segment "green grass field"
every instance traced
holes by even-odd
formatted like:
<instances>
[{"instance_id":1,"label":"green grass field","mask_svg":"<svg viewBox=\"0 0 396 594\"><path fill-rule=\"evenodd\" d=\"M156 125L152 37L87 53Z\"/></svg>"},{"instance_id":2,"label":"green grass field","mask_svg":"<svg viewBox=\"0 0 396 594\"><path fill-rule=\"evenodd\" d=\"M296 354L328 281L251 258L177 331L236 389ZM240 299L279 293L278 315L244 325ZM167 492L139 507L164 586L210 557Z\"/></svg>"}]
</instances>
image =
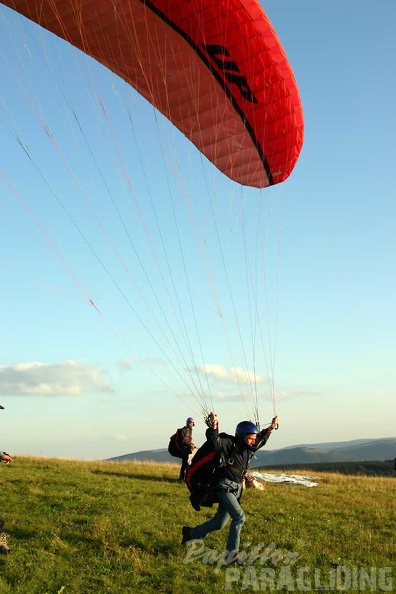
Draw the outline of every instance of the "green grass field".
<instances>
[{"instance_id":1,"label":"green grass field","mask_svg":"<svg viewBox=\"0 0 396 594\"><path fill-rule=\"evenodd\" d=\"M196 525L210 516L211 510L195 512L189 504L187 487L177 482L179 467L173 464L87 462L22 457L15 459L12 465L0 467L1 496L0 510L5 519L12 555L0 557L0 593L64 594L129 593L213 593L230 591L301 592L371 592L396 592L395 551L395 478L316 473L320 486L313 488L267 483L264 491L246 490L241 503L247 518L242 537L242 549L247 555L245 567L221 566L220 557L225 547L227 528L188 548L180 546L182 525Z\"/></svg>"}]
</instances>

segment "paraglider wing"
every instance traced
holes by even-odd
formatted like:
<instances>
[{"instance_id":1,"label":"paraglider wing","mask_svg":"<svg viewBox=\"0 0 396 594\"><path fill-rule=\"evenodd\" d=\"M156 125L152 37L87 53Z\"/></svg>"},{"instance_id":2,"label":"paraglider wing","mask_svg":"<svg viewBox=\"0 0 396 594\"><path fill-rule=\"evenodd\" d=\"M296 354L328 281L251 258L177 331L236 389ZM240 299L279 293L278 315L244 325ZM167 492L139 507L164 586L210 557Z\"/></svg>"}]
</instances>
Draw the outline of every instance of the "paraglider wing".
<instances>
[{"instance_id":1,"label":"paraglider wing","mask_svg":"<svg viewBox=\"0 0 396 594\"><path fill-rule=\"evenodd\" d=\"M116 0L6 0L2 2L67 41L106 66L130 84L181 130L212 163L230 178L244 185L263 187L284 181L290 174L298 158L303 143L303 113L296 82L284 51L269 21L257 0Z\"/></svg>"}]
</instances>

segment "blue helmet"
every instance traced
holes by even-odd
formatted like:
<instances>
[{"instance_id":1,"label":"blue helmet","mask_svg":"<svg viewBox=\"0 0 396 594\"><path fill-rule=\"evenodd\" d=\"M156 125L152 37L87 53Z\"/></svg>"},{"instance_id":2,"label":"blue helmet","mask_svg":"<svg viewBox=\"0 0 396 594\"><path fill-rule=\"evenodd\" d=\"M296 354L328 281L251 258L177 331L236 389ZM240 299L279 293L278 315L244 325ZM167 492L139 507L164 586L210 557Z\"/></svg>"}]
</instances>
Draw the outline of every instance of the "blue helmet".
<instances>
[{"instance_id":1,"label":"blue helmet","mask_svg":"<svg viewBox=\"0 0 396 594\"><path fill-rule=\"evenodd\" d=\"M259 429L253 422L249 421L242 421L237 425L235 433L235 438L242 443L250 450L254 452L257 450L257 446L251 446L247 444L245 440L245 436L251 434L259 434Z\"/></svg>"},{"instance_id":2,"label":"blue helmet","mask_svg":"<svg viewBox=\"0 0 396 594\"><path fill-rule=\"evenodd\" d=\"M193 423L195 426L195 422L193 418L192 417L188 417L190 418L187 418L186 423L187 426L189 423Z\"/></svg>"}]
</instances>

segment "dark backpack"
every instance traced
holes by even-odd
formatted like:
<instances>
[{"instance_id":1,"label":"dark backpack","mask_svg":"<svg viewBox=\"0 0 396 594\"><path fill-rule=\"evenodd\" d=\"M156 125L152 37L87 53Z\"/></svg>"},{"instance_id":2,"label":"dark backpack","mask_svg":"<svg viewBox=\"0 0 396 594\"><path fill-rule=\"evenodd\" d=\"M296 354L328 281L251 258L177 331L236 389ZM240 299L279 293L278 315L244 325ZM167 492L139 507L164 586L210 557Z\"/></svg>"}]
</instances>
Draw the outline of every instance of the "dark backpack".
<instances>
[{"instance_id":1,"label":"dark backpack","mask_svg":"<svg viewBox=\"0 0 396 594\"><path fill-rule=\"evenodd\" d=\"M211 443L207 441L196 452L186 473L186 483L190 493L190 501L193 508L198 512L201 507L212 507L214 503L218 502L215 491L215 487L217 478L217 470L227 464L224 452L216 452ZM227 433L220 433L218 437L227 436Z\"/></svg>"},{"instance_id":2,"label":"dark backpack","mask_svg":"<svg viewBox=\"0 0 396 594\"><path fill-rule=\"evenodd\" d=\"M173 456L174 457L182 458L184 453L184 449L183 451L181 444L182 434L182 428L179 428L170 438L168 449L169 454Z\"/></svg>"}]
</instances>

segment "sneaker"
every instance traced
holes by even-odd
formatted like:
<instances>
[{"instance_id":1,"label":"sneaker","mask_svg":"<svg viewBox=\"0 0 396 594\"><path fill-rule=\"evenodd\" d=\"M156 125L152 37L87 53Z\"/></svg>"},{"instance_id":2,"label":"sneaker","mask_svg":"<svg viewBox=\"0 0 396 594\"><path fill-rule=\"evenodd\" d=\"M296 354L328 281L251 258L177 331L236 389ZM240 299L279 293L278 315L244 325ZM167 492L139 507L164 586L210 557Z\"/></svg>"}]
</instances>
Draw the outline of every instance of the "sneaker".
<instances>
[{"instance_id":1,"label":"sneaker","mask_svg":"<svg viewBox=\"0 0 396 594\"><path fill-rule=\"evenodd\" d=\"M246 556L247 555L243 554L242 555L237 552L231 551L226 551L224 557L225 564L232 565L236 565L240 567L244 566L246 560Z\"/></svg>"},{"instance_id":2,"label":"sneaker","mask_svg":"<svg viewBox=\"0 0 396 594\"><path fill-rule=\"evenodd\" d=\"M1 533L0 534L0 554L3 555L7 555L11 553L11 551L8 546L7 541L7 535L3 532Z\"/></svg>"},{"instance_id":3,"label":"sneaker","mask_svg":"<svg viewBox=\"0 0 396 594\"><path fill-rule=\"evenodd\" d=\"M182 539L181 543L182 545L186 545L190 540L193 540L190 534L191 528L189 527L183 526L182 529Z\"/></svg>"},{"instance_id":4,"label":"sneaker","mask_svg":"<svg viewBox=\"0 0 396 594\"><path fill-rule=\"evenodd\" d=\"M242 557L237 554L234 558L233 561L234 564L240 567L244 566L245 562L245 558Z\"/></svg>"}]
</instances>

